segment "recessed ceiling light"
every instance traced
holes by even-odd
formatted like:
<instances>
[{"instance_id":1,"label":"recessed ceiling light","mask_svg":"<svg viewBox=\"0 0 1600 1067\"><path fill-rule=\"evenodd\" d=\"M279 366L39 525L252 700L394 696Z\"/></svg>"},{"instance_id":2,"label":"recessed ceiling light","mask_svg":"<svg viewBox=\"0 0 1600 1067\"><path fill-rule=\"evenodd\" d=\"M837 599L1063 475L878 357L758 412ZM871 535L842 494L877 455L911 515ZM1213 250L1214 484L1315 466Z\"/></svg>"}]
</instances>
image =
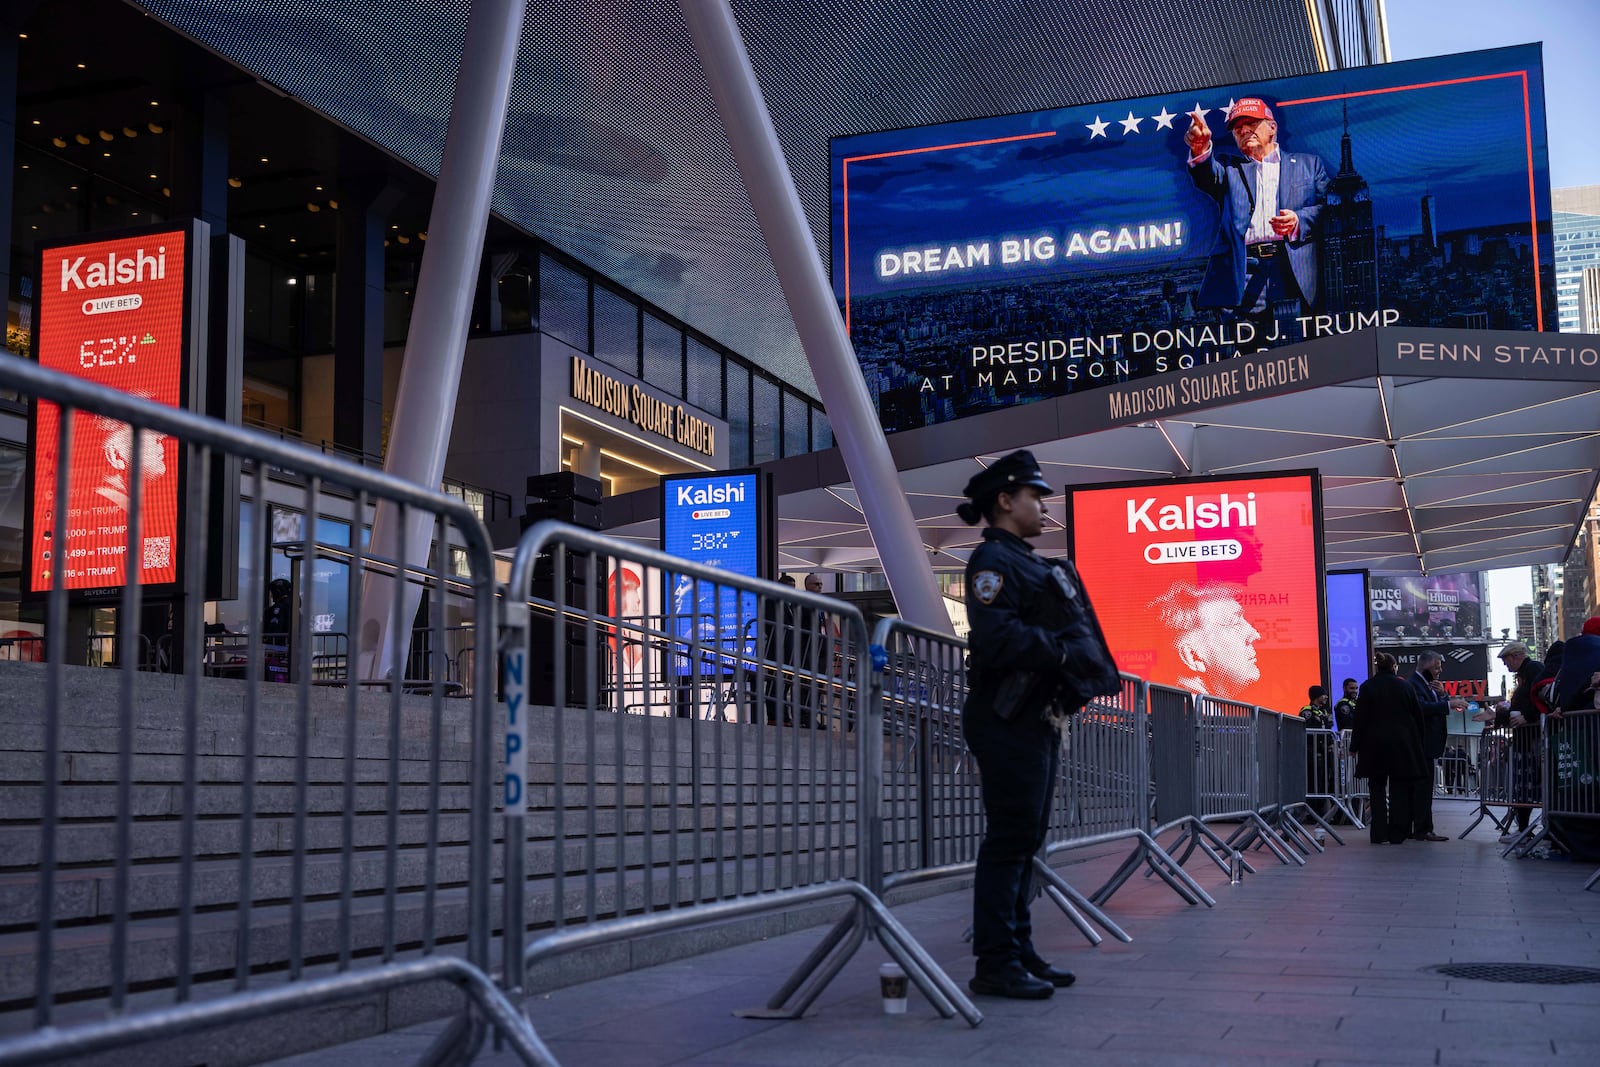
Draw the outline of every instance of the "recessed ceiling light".
<instances>
[{"instance_id":1,"label":"recessed ceiling light","mask_svg":"<svg viewBox=\"0 0 1600 1067\"><path fill-rule=\"evenodd\" d=\"M263 230L267 228L265 223L258 224L258 228Z\"/></svg>"},{"instance_id":2,"label":"recessed ceiling light","mask_svg":"<svg viewBox=\"0 0 1600 1067\"><path fill-rule=\"evenodd\" d=\"M147 129L153 134L160 134L164 132L164 127L161 125L153 122L147 124Z\"/></svg>"},{"instance_id":3,"label":"recessed ceiling light","mask_svg":"<svg viewBox=\"0 0 1600 1067\"><path fill-rule=\"evenodd\" d=\"M313 201L306 204L307 212L314 213L318 213L321 209L320 205Z\"/></svg>"},{"instance_id":4,"label":"recessed ceiling light","mask_svg":"<svg viewBox=\"0 0 1600 1067\"><path fill-rule=\"evenodd\" d=\"M315 191L323 191L323 185L318 185L314 187Z\"/></svg>"},{"instance_id":5,"label":"recessed ceiling light","mask_svg":"<svg viewBox=\"0 0 1600 1067\"><path fill-rule=\"evenodd\" d=\"M98 135L101 140L109 142L114 140L114 135L108 131L102 129L98 131Z\"/></svg>"},{"instance_id":6,"label":"recessed ceiling light","mask_svg":"<svg viewBox=\"0 0 1600 1067\"><path fill-rule=\"evenodd\" d=\"M109 158L111 157L111 153L109 152L103 152L103 157L105 158Z\"/></svg>"},{"instance_id":7,"label":"recessed ceiling light","mask_svg":"<svg viewBox=\"0 0 1600 1067\"><path fill-rule=\"evenodd\" d=\"M66 148L67 143L62 137L53 137L51 143L58 148Z\"/></svg>"},{"instance_id":8,"label":"recessed ceiling light","mask_svg":"<svg viewBox=\"0 0 1600 1067\"><path fill-rule=\"evenodd\" d=\"M21 165L20 169L25 170L30 169L30 165L25 163Z\"/></svg>"},{"instance_id":9,"label":"recessed ceiling light","mask_svg":"<svg viewBox=\"0 0 1600 1067\"><path fill-rule=\"evenodd\" d=\"M79 186L74 184L69 186L69 189L74 191L78 190Z\"/></svg>"},{"instance_id":10,"label":"recessed ceiling light","mask_svg":"<svg viewBox=\"0 0 1600 1067\"><path fill-rule=\"evenodd\" d=\"M157 179L157 174L153 173L152 172L149 176L150 179Z\"/></svg>"},{"instance_id":11,"label":"recessed ceiling light","mask_svg":"<svg viewBox=\"0 0 1600 1067\"><path fill-rule=\"evenodd\" d=\"M260 157L260 162L264 164L269 162L269 157Z\"/></svg>"},{"instance_id":12,"label":"recessed ceiling light","mask_svg":"<svg viewBox=\"0 0 1600 1067\"><path fill-rule=\"evenodd\" d=\"M91 139L86 135L79 133L74 135L74 140L81 145L87 145L91 143Z\"/></svg>"},{"instance_id":13,"label":"recessed ceiling light","mask_svg":"<svg viewBox=\"0 0 1600 1067\"><path fill-rule=\"evenodd\" d=\"M32 120L32 125L36 126L41 125L41 121L37 119Z\"/></svg>"},{"instance_id":14,"label":"recessed ceiling light","mask_svg":"<svg viewBox=\"0 0 1600 1067\"><path fill-rule=\"evenodd\" d=\"M76 68L81 70L86 69L86 65L83 63L77 63Z\"/></svg>"},{"instance_id":15,"label":"recessed ceiling light","mask_svg":"<svg viewBox=\"0 0 1600 1067\"><path fill-rule=\"evenodd\" d=\"M128 138L136 138L139 134L137 130L131 127L126 126L121 129L124 136Z\"/></svg>"},{"instance_id":16,"label":"recessed ceiling light","mask_svg":"<svg viewBox=\"0 0 1600 1067\"><path fill-rule=\"evenodd\" d=\"M297 238L293 237L289 238L289 243L297 243Z\"/></svg>"},{"instance_id":17,"label":"recessed ceiling light","mask_svg":"<svg viewBox=\"0 0 1600 1067\"><path fill-rule=\"evenodd\" d=\"M239 189L242 185L242 181L236 177L228 177L227 182L230 188Z\"/></svg>"},{"instance_id":18,"label":"recessed ceiling light","mask_svg":"<svg viewBox=\"0 0 1600 1067\"><path fill-rule=\"evenodd\" d=\"M149 101L150 106L154 107L159 106L159 102L155 100Z\"/></svg>"}]
</instances>

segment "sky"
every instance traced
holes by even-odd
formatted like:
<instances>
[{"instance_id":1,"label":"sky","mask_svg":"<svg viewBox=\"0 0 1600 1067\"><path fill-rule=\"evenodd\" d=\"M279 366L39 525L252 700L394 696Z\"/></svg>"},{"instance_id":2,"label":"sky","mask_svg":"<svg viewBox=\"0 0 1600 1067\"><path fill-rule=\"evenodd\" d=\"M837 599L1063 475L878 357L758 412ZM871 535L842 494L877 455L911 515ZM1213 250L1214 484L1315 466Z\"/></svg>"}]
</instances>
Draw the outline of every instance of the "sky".
<instances>
[{"instance_id":1,"label":"sky","mask_svg":"<svg viewBox=\"0 0 1600 1067\"><path fill-rule=\"evenodd\" d=\"M1595 138L1585 114L1600 97L1600 3L1595 0L1388 0L1386 5L1391 57L1400 60L1530 42L1543 42L1551 185L1556 188L1600 183L1600 139ZM1511 568L1486 573L1490 632L1516 628L1515 607L1532 600L1529 568ZM1490 693L1500 692L1503 675L1498 660L1491 661Z\"/></svg>"},{"instance_id":2,"label":"sky","mask_svg":"<svg viewBox=\"0 0 1600 1067\"><path fill-rule=\"evenodd\" d=\"M1543 42L1551 183L1554 188L1600 183L1600 139L1595 138L1587 114L1600 97L1600 3L1596 0L1386 0L1391 58L1402 60L1532 42Z\"/></svg>"}]
</instances>

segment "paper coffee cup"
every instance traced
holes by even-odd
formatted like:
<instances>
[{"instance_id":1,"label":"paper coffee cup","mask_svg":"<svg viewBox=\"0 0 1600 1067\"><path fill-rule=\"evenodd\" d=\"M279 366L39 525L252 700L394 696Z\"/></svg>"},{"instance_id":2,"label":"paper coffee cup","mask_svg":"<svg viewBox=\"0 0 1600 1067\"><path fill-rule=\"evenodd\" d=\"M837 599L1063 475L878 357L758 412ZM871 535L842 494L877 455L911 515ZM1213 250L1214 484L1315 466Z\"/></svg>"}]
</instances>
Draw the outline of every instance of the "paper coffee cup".
<instances>
[{"instance_id":1,"label":"paper coffee cup","mask_svg":"<svg viewBox=\"0 0 1600 1067\"><path fill-rule=\"evenodd\" d=\"M880 965L879 973L884 1013L889 1014L904 1014L907 1010L908 979L903 969L895 962L886 962Z\"/></svg>"}]
</instances>

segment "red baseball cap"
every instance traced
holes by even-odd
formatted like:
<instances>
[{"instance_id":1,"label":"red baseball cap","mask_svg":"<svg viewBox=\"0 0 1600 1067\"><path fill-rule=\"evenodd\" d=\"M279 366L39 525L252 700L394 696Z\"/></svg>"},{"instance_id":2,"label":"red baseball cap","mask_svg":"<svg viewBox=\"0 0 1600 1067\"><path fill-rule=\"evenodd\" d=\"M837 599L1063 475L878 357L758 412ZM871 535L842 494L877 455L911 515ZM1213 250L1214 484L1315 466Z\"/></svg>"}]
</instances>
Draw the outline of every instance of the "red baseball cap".
<instances>
[{"instance_id":1,"label":"red baseball cap","mask_svg":"<svg viewBox=\"0 0 1600 1067\"><path fill-rule=\"evenodd\" d=\"M1265 119L1274 120L1273 112L1262 99L1254 97L1247 97L1236 100L1229 110L1227 117L1227 125L1230 129L1234 123L1243 119L1256 120Z\"/></svg>"}]
</instances>

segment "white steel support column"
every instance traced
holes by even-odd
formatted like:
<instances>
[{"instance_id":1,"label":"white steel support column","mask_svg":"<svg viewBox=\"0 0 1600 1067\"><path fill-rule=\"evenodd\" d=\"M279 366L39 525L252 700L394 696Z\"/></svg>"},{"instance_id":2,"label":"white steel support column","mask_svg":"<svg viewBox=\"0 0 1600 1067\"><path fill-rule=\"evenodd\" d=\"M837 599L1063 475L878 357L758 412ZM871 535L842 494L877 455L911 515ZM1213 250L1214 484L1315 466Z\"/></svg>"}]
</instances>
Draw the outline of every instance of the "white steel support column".
<instances>
[{"instance_id":1,"label":"white steel support column","mask_svg":"<svg viewBox=\"0 0 1600 1067\"><path fill-rule=\"evenodd\" d=\"M385 472L431 489L440 488L452 428L467 335L513 73L525 21L526 0L472 0L411 318L385 460ZM388 579L369 576L363 587L358 659L364 678L382 678L401 668L389 662L392 640L388 631L394 600ZM373 555L394 557L400 540L397 509L382 502L376 508L371 541ZM425 563L434 529L431 515L410 514L404 540L408 564ZM410 647L409 629L420 599L420 588L410 586L405 601L401 647Z\"/></svg>"},{"instance_id":2,"label":"white steel support column","mask_svg":"<svg viewBox=\"0 0 1600 1067\"><path fill-rule=\"evenodd\" d=\"M804 349L900 614L916 625L946 633L953 631L926 551L868 393L751 64L727 0L679 0L683 12Z\"/></svg>"}]
</instances>

